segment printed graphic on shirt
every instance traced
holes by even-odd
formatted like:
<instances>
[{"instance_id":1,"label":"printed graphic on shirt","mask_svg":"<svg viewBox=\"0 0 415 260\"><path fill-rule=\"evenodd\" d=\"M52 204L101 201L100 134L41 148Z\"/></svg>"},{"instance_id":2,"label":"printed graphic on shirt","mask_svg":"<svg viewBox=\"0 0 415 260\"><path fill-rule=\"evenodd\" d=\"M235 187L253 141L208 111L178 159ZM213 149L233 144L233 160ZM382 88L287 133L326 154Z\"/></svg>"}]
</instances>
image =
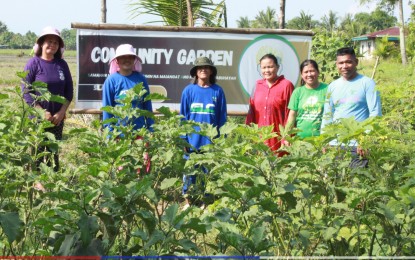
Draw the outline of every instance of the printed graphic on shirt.
<instances>
[{"instance_id":1,"label":"printed graphic on shirt","mask_svg":"<svg viewBox=\"0 0 415 260\"><path fill-rule=\"evenodd\" d=\"M65 78L64 74L62 70L60 70L58 71L60 80L63 80L61 81L65 80Z\"/></svg>"},{"instance_id":2,"label":"printed graphic on shirt","mask_svg":"<svg viewBox=\"0 0 415 260\"><path fill-rule=\"evenodd\" d=\"M127 90L121 90L119 95L118 95L117 99L121 100L126 98L126 96Z\"/></svg>"},{"instance_id":3,"label":"printed graphic on shirt","mask_svg":"<svg viewBox=\"0 0 415 260\"><path fill-rule=\"evenodd\" d=\"M310 96L304 103L302 107L304 111L304 112L301 116L302 119L305 120L309 120L311 121L316 119L317 118L318 118L322 111L322 106L318 101L318 97L316 96Z\"/></svg>"},{"instance_id":4,"label":"printed graphic on shirt","mask_svg":"<svg viewBox=\"0 0 415 260\"><path fill-rule=\"evenodd\" d=\"M335 105L335 108L338 109L342 108L345 109L353 109L357 107L358 107L358 102L359 104L361 96L354 91L352 92L350 92L349 96L347 96L338 100Z\"/></svg>"},{"instance_id":5,"label":"printed graphic on shirt","mask_svg":"<svg viewBox=\"0 0 415 260\"><path fill-rule=\"evenodd\" d=\"M203 114L214 114L215 109L215 105L213 104L206 104L206 106L205 108L203 103L192 103L190 108L190 112L192 113Z\"/></svg>"}]
</instances>

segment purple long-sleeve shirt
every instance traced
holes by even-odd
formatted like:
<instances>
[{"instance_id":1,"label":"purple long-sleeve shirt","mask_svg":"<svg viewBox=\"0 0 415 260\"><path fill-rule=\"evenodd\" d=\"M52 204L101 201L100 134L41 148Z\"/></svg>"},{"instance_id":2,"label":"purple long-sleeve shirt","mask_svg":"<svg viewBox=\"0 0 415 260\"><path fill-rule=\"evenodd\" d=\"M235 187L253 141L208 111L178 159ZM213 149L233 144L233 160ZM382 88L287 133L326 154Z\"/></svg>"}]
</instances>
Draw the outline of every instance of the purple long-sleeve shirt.
<instances>
[{"instance_id":1,"label":"purple long-sleeve shirt","mask_svg":"<svg viewBox=\"0 0 415 260\"><path fill-rule=\"evenodd\" d=\"M73 98L73 83L71 74L68 65L64 59L54 59L51 61L47 61L35 56L28 61L24 69L28 74L26 78L27 82L31 84L35 81L40 81L46 83L50 93L54 95L59 95L63 97L68 101L71 102ZM62 103L43 101L36 103L34 99L27 90L25 84L22 84L22 91L24 91L24 98L27 103L32 106L39 104L42 108L47 110L53 115L61 109ZM32 91L32 94L40 95L40 93Z\"/></svg>"}]
</instances>

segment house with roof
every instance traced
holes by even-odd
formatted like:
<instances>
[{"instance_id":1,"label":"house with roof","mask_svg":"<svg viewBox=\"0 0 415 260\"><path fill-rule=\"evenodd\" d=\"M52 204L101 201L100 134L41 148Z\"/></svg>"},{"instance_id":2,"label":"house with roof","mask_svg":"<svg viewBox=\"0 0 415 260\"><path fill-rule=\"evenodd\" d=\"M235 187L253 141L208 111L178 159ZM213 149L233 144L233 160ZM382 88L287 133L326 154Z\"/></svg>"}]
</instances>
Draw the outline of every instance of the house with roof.
<instances>
[{"instance_id":1,"label":"house with roof","mask_svg":"<svg viewBox=\"0 0 415 260\"><path fill-rule=\"evenodd\" d=\"M400 39L399 27L393 27L367 34L352 38L352 40L355 44L355 46L359 48L359 53L365 58L369 59L374 57L373 53L376 47L376 40L382 38L386 36L388 39L388 41L393 42L397 45L399 45L399 37Z\"/></svg>"}]
</instances>

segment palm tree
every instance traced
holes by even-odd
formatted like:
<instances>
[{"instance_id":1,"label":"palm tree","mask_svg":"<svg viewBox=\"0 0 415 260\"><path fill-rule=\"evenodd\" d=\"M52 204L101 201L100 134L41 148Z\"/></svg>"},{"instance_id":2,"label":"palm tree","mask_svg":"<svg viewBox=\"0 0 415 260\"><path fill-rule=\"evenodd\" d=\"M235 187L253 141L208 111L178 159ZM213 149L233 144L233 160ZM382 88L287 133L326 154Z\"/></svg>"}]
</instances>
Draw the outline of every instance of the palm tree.
<instances>
[{"instance_id":1,"label":"palm tree","mask_svg":"<svg viewBox=\"0 0 415 260\"><path fill-rule=\"evenodd\" d=\"M198 24L205 26L213 26L217 27L222 26L226 17L225 8L226 10L225 0L222 0L219 4L215 4L212 0L137 0L128 4L131 8L129 12L130 14L130 18L134 18L144 14L149 14L161 18L158 20L152 21L148 23L163 23L164 25L177 26L195 26Z\"/></svg>"},{"instance_id":2,"label":"palm tree","mask_svg":"<svg viewBox=\"0 0 415 260\"><path fill-rule=\"evenodd\" d=\"M192 9L191 0L186 0L187 9L188 17L188 26L193 27L194 25L193 17L193 13Z\"/></svg>"},{"instance_id":3,"label":"palm tree","mask_svg":"<svg viewBox=\"0 0 415 260\"><path fill-rule=\"evenodd\" d=\"M399 18L400 38L400 46L402 63L404 65L408 64L407 63L407 59L405 43L405 39L404 28L405 24L403 12L403 0L376 0L379 4L388 6L393 7L398 6ZM374 0L360 0L360 4L372 2Z\"/></svg>"},{"instance_id":4,"label":"palm tree","mask_svg":"<svg viewBox=\"0 0 415 260\"><path fill-rule=\"evenodd\" d=\"M352 14L349 13L344 16L340 23L340 32L348 38L362 35L366 33L369 29L369 25L357 22L356 21Z\"/></svg>"},{"instance_id":5,"label":"palm tree","mask_svg":"<svg viewBox=\"0 0 415 260\"><path fill-rule=\"evenodd\" d=\"M284 0L280 0L280 8L279 25L279 29L284 29L285 27L285 7L286 1Z\"/></svg>"},{"instance_id":6,"label":"palm tree","mask_svg":"<svg viewBox=\"0 0 415 260\"><path fill-rule=\"evenodd\" d=\"M329 15L324 15L322 19L322 25L331 35L334 32L337 26L338 20L339 19L336 13L331 10L330 10L328 14Z\"/></svg>"},{"instance_id":7,"label":"palm tree","mask_svg":"<svg viewBox=\"0 0 415 260\"><path fill-rule=\"evenodd\" d=\"M239 20L236 21L238 29L239 28L251 28L251 22L247 16L243 17L240 17Z\"/></svg>"},{"instance_id":8,"label":"palm tree","mask_svg":"<svg viewBox=\"0 0 415 260\"><path fill-rule=\"evenodd\" d=\"M308 14L307 14L302 10L300 11L300 15L299 17L295 17L287 22L287 28L293 29L304 30L310 30L314 28L315 28L318 23L318 21L312 19L312 15Z\"/></svg>"},{"instance_id":9,"label":"palm tree","mask_svg":"<svg viewBox=\"0 0 415 260\"><path fill-rule=\"evenodd\" d=\"M101 23L106 23L106 12L107 14L106 0L101 0Z\"/></svg>"},{"instance_id":10,"label":"palm tree","mask_svg":"<svg viewBox=\"0 0 415 260\"><path fill-rule=\"evenodd\" d=\"M255 17L255 21L253 23L253 27L258 28L267 28L274 29L278 28L278 23L276 19L276 10L269 7L267 7L266 11L260 11L258 15Z\"/></svg>"}]
</instances>

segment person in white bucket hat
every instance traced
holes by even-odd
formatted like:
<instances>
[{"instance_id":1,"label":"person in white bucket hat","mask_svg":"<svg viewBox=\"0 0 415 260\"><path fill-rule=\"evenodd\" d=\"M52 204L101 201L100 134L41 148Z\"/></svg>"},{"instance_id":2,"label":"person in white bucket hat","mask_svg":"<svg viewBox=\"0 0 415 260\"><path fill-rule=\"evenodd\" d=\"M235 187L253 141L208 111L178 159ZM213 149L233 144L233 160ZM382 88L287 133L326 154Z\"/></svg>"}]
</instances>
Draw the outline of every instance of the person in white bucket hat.
<instances>
[{"instance_id":1,"label":"person in white bucket hat","mask_svg":"<svg viewBox=\"0 0 415 260\"><path fill-rule=\"evenodd\" d=\"M144 101L146 96L150 95L149 86L145 77L141 72L142 66L142 61L137 55L132 45L128 44L121 44L116 49L115 56L109 61L110 68L109 70L110 74L104 82L102 96L102 107L110 106L114 107L121 104L119 101L125 98L127 91L142 82L143 87L146 91L145 95L138 100L133 102L133 106L136 108L152 112L152 104L151 100ZM137 130L144 127L151 130L151 127L154 122L152 118L141 116L136 118L126 119L118 119L117 123L112 123L108 120L114 118L114 115L106 111L103 111L103 117L104 127L109 128L111 132L115 125L123 125L132 124L134 129Z\"/></svg>"},{"instance_id":2,"label":"person in white bucket hat","mask_svg":"<svg viewBox=\"0 0 415 260\"><path fill-rule=\"evenodd\" d=\"M26 103L34 107L39 108L44 110L43 118L51 122L55 126L45 129L45 131L53 133L57 140L61 140L66 112L73 98L73 80L67 62L62 59L62 55L64 46L64 42L58 30L50 26L46 26L42 31L36 42L37 47L33 56L25 65L24 70L28 73L22 86L22 89ZM40 98L41 93L31 84L36 81L47 83L47 89L51 94L63 97L66 101L61 103ZM40 164L46 160L47 164L53 167L56 172L59 168L59 161L58 152L53 153L54 160L54 164L50 158L42 158L37 161L37 168L39 169ZM43 152L48 147L41 147L38 152Z\"/></svg>"}]
</instances>

